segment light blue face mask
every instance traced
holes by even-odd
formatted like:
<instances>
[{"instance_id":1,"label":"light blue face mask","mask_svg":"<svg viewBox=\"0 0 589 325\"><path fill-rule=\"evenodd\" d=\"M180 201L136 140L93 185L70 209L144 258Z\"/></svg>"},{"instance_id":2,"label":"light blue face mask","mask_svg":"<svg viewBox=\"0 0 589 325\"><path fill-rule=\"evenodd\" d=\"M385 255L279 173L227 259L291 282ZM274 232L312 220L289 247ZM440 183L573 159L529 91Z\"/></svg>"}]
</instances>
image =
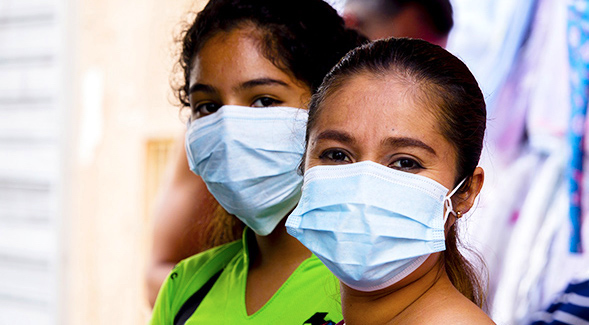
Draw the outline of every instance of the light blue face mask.
<instances>
[{"instance_id":1,"label":"light blue face mask","mask_svg":"<svg viewBox=\"0 0 589 325\"><path fill-rule=\"evenodd\" d=\"M237 106L223 106L215 113L193 121L189 126L186 136L186 148L190 169L202 178L211 193L227 212L235 215L256 233L260 235L267 235L272 232L280 221L294 208L300 197L302 178L296 171L304 150L305 127L308 115L306 110L287 107L271 107L257 108Z\"/></svg>"},{"instance_id":2,"label":"light blue face mask","mask_svg":"<svg viewBox=\"0 0 589 325\"><path fill-rule=\"evenodd\" d=\"M318 166L310 168L305 174L301 200L286 222L287 231L311 251L344 283L354 289L362 291L373 291L385 288L399 281L417 269L431 253L445 250L444 224L448 216L453 210L450 198L460 186L462 182L449 194L444 186L429 178L392 169L370 161L332 166Z\"/></svg>"}]
</instances>

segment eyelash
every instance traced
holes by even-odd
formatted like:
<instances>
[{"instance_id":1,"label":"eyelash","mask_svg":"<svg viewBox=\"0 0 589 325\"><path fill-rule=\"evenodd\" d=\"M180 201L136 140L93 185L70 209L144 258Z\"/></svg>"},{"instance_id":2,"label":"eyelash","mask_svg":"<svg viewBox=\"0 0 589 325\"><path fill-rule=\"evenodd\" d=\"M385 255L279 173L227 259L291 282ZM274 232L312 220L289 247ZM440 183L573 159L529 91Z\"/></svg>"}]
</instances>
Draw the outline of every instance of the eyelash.
<instances>
[{"instance_id":1,"label":"eyelash","mask_svg":"<svg viewBox=\"0 0 589 325\"><path fill-rule=\"evenodd\" d=\"M250 105L253 107L264 107L277 106L283 103L283 101L267 96L263 96L256 98L252 104ZM270 103L260 103L263 105L259 106L256 106L255 103L259 101L263 101L264 100L269 100L272 102Z\"/></svg>"},{"instance_id":2,"label":"eyelash","mask_svg":"<svg viewBox=\"0 0 589 325\"><path fill-rule=\"evenodd\" d=\"M413 171L417 171L423 169L423 166L415 159L407 157L401 157L396 159L388 166L391 168L403 171L411 172ZM413 166L407 167L403 167L401 162L403 162L403 161L407 162L407 161L411 163ZM396 164L397 162L402 166L394 166L395 162Z\"/></svg>"},{"instance_id":3,"label":"eyelash","mask_svg":"<svg viewBox=\"0 0 589 325\"><path fill-rule=\"evenodd\" d=\"M352 162L349 156L344 150L336 149L327 149L318 157L322 160L326 161L330 161L334 163L351 163ZM332 156L335 154L342 154L345 156L340 158L342 159L337 159ZM345 159L349 160L346 162Z\"/></svg>"},{"instance_id":4,"label":"eyelash","mask_svg":"<svg viewBox=\"0 0 589 325\"><path fill-rule=\"evenodd\" d=\"M339 149L329 149L322 152L319 158L324 161L328 161L335 164L339 164L352 163L352 161L349 154L343 150ZM416 172L424 168L416 159L405 157L401 157L394 160L388 167L398 170L408 172ZM335 158L334 154L343 155L343 157ZM408 161L411 166L403 167ZM399 162L399 167L394 165Z\"/></svg>"},{"instance_id":5,"label":"eyelash","mask_svg":"<svg viewBox=\"0 0 589 325\"><path fill-rule=\"evenodd\" d=\"M197 118L215 113L215 112L222 106L213 102L204 102L206 103L201 103L196 105L193 110L192 116ZM209 105L214 105L213 109L211 110L204 111L206 106L208 106Z\"/></svg>"},{"instance_id":6,"label":"eyelash","mask_svg":"<svg viewBox=\"0 0 589 325\"><path fill-rule=\"evenodd\" d=\"M192 111L191 118L192 120L215 113L222 105L212 102L203 102L205 103L200 103L196 105ZM263 107L278 106L283 103L283 101L267 96L262 96L255 99L250 106L253 107ZM259 100L261 105L255 105ZM269 104L267 101L270 101ZM212 109L210 109L212 105Z\"/></svg>"}]
</instances>

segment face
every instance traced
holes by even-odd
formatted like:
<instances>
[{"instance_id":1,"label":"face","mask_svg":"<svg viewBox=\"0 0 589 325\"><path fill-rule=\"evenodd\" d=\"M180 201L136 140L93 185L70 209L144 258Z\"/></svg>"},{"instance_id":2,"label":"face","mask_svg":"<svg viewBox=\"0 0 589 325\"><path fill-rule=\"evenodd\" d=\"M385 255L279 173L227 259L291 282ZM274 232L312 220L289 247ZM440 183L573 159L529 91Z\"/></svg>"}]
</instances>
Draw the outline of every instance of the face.
<instances>
[{"instance_id":1,"label":"face","mask_svg":"<svg viewBox=\"0 0 589 325\"><path fill-rule=\"evenodd\" d=\"M331 165L346 164L369 160L400 171L421 175L432 179L449 189L453 188L456 175L456 154L452 145L440 133L437 119L426 104L416 100L414 94L417 90L393 78L378 78L367 75L359 75L349 80L338 90L326 99L317 118L316 124L310 132L307 152L305 160L305 169L320 165Z\"/></svg>"},{"instance_id":2,"label":"face","mask_svg":"<svg viewBox=\"0 0 589 325\"><path fill-rule=\"evenodd\" d=\"M293 76L279 69L260 53L256 36L261 35L254 27L233 30L229 32L220 32L209 40L205 44L194 60L190 75L189 95L192 119L215 113L222 105L233 105L259 107L276 106L305 107L311 95L310 88L296 81Z\"/></svg>"},{"instance_id":3,"label":"face","mask_svg":"<svg viewBox=\"0 0 589 325\"><path fill-rule=\"evenodd\" d=\"M450 190L455 186L456 172L456 152L452 144L441 134L438 120L432 112L433 103L425 103L416 99L415 95L419 90L408 84L388 77L366 75L352 77L326 99L319 110L314 126L310 131L305 158L305 170L320 165L336 165L353 163L369 160L400 171L424 176L436 181ZM478 166L473 175L468 190L452 197L454 211L466 212L471 208L483 182L483 171ZM421 266L399 282L374 294L400 289L422 277L440 263L440 252L431 254ZM361 296L368 293L353 290L342 283L343 297L349 294ZM446 223L446 232L456 219L451 214Z\"/></svg>"}]
</instances>

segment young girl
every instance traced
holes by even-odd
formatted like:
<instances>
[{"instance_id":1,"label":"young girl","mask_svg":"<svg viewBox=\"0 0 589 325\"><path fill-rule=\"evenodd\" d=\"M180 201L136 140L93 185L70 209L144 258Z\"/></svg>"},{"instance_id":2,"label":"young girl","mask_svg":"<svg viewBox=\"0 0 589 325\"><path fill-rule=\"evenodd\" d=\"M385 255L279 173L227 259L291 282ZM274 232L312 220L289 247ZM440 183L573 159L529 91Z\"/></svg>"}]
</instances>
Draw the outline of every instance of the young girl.
<instances>
[{"instance_id":1,"label":"young girl","mask_svg":"<svg viewBox=\"0 0 589 325\"><path fill-rule=\"evenodd\" d=\"M329 5L320 0L277 1L273 0L211 0L197 18L185 35L181 63L185 70L185 86L181 90L180 97L190 108L192 113L186 137L186 149L191 169L203 179L208 189L219 203L247 225L242 240L217 247L187 259L177 265L165 282L157 298L152 324L193 323L320 324L341 319L341 311L331 273L300 243L285 232L284 219L298 201L302 179L295 171L304 151L304 130L307 114L303 109L327 72L348 51L364 40L355 33L345 29L343 21Z\"/></svg>"},{"instance_id":2,"label":"young girl","mask_svg":"<svg viewBox=\"0 0 589 325\"><path fill-rule=\"evenodd\" d=\"M424 41L408 39L388 39L363 46L352 51L327 75L319 91L313 97L309 109L304 166L304 183L300 203L288 218L287 225L288 231L314 253L340 280L343 313L345 324L493 324L481 308L484 298L475 269L466 261L457 248L456 220L470 209L483 184L483 170L477 166L482 148L486 119L485 103L477 82L464 64L442 48Z\"/></svg>"}]
</instances>

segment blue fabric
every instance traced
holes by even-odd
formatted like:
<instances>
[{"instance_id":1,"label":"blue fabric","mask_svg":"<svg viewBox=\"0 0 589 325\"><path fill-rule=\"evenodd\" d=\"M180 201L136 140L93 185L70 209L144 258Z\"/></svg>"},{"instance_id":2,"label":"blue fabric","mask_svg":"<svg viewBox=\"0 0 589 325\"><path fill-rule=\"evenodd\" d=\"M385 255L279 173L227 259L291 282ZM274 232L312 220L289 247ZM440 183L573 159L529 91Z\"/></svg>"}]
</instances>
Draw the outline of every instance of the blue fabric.
<instances>
[{"instance_id":1,"label":"blue fabric","mask_svg":"<svg viewBox=\"0 0 589 325\"><path fill-rule=\"evenodd\" d=\"M589 4L587 0L574 0L569 7L568 32L569 55L571 75L570 79L571 93L571 112L568 137L571 153L568 175L570 190L569 194L570 200L570 208L569 213L572 226L572 232L570 246L570 251L576 253L582 253L581 240L581 230L582 208L581 204L583 169L583 142L585 131L589 84Z\"/></svg>"},{"instance_id":2,"label":"blue fabric","mask_svg":"<svg viewBox=\"0 0 589 325\"><path fill-rule=\"evenodd\" d=\"M336 165L321 165L310 168L305 173L301 200L286 222L287 231L320 259L341 282L354 289L362 291L376 291L387 287L404 278L423 263L429 254L445 250L444 230L445 220L452 211L450 196L455 192L448 193L448 188L427 177L398 170L370 161ZM448 208L444 217L445 203Z\"/></svg>"},{"instance_id":3,"label":"blue fabric","mask_svg":"<svg viewBox=\"0 0 589 325\"><path fill-rule=\"evenodd\" d=\"M582 325L583 324L589 324L589 280L569 284L565 291L560 295L546 311L535 314L532 318L533 320L529 325L545 325L568 324Z\"/></svg>"}]
</instances>

